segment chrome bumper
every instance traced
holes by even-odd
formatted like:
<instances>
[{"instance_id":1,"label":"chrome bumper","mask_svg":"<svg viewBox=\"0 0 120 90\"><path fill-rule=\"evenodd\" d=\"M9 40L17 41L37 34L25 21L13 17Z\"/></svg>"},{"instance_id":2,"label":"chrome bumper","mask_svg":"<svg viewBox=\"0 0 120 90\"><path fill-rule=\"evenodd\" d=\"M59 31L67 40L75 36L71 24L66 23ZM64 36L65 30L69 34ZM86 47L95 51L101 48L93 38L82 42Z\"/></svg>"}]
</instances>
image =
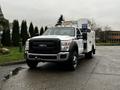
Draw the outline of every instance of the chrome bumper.
<instances>
[{"instance_id":1,"label":"chrome bumper","mask_svg":"<svg viewBox=\"0 0 120 90\"><path fill-rule=\"evenodd\" d=\"M40 54L30 53L26 52L25 54L26 54L25 58L26 56L26 59L30 60L41 61L47 61L45 62L50 61L59 61L57 62L62 61L67 61L69 57L69 52L61 52L57 54Z\"/></svg>"}]
</instances>

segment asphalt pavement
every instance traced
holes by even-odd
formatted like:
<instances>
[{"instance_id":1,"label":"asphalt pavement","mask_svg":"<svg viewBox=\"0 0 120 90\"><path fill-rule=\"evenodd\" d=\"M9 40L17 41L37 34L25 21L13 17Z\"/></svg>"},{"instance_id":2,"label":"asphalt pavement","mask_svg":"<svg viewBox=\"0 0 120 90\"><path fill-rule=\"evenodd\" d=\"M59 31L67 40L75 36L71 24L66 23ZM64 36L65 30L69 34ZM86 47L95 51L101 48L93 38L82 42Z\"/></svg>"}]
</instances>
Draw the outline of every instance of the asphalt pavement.
<instances>
[{"instance_id":1,"label":"asphalt pavement","mask_svg":"<svg viewBox=\"0 0 120 90\"><path fill-rule=\"evenodd\" d=\"M1 90L120 90L120 46L98 46L96 51L97 51L95 56L91 59L85 59L84 57L80 59L79 65L76 71L71 71L67 70L65 65L52 63L41 63L39 64L37 69L32 70L28 68L25 64L8 66L0 67L0 77L2 81L1 88ZM17 71L17 73L13 74L9 73L14 70L15 71ZM5 76L7 75L11 75L9 77ZM6 77L6 81L5 79Z\"/></svg>"}]
</instances>

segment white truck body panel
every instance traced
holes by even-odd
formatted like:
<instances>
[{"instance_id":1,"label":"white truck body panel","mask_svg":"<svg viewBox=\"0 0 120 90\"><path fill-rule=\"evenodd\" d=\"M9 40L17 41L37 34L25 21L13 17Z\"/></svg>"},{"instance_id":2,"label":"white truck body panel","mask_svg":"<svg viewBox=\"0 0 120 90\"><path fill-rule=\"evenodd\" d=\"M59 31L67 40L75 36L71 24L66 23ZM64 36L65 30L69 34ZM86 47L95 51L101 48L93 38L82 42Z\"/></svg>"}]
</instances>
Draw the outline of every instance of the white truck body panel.
<instances>
[{"instance_id":1,"label":"white truck body panel","mask_svg":"<svg viewBox=\"0 0 120 90\"><path fill-rule=\"evenodd\" d=\"M83 47L83 39L78 39L80 40L74 40L77 42L78 46L78 53L79 55L84 52L82 51L84 50Z\"/></svg>"},{"instance_id":2,"label":"white truck body panel","mask_svg":"<svg viewBox=\"0 0 120 90\"><path fill-rule=\"evenodd\" d=\"M74 40L78 45L78 52L80 56L81 52L82 54L84 49L83 48L83 39L76 40L74 39L75 37L68 36L56 35L42 35L44 36L40 36L32 37L36 39L43 38L49 38L47 39L52 38L57 38L61 40L62 41L72 40L70 41Z\"/></svg>"},{"instance_id":3,"label":"white truck body panel","mask_svg":"<svg viewBox=\"0 0 120 90\"><path fill-rule=\"evenodd\" d=\"M49 38L47 39L52 38L57 38L61 40L71 40L75 38L70 36L57 35L43 35L41 36L32 37L37 39L38 37L38 39L41 38Z\"/></svg>"}]
</instances>

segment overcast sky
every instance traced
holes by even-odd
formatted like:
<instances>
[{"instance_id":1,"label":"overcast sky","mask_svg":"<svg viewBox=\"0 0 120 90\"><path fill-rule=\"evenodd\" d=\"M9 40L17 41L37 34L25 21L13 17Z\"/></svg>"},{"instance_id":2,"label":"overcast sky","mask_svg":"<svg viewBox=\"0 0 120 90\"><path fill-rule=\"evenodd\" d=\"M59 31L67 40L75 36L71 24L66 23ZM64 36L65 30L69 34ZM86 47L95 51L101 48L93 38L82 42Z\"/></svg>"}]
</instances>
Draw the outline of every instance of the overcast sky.
<instances>
[{"instance_id":1,"label":"overcast sky","mask_svg":"<svg viewBox=\"0 0 120 90\"><path fill-rule=\"evenodd\" d=\"M112 29L116 30L120 30L120 0L0 0L0 4L5 17L11 21L13 21L13 19L17 19L20 21L24 19L28 21L28 22L32 21L34 24L35 25L41 26L46 25L54 24L60 15L62 13L66 20L76 20L80 18L88 18L93 19L101 26L103 26L108 25L112 27Z\"/></svg>"}]
</instances>

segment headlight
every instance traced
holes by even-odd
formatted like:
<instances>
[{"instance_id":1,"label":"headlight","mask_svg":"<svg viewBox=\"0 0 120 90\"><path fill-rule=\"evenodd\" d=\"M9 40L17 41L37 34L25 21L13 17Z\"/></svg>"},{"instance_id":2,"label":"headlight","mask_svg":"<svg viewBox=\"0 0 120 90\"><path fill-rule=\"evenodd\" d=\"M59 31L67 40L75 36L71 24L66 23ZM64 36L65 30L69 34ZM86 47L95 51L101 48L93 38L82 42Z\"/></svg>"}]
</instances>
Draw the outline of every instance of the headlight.
<instances>
[{"instance_id":1,"label":"headlight","mask_svg":"<svg viewBox=\"0 0 120 90\"><path fill-rule=\"evenodd\" d=\"M69 49L69 48L71 41L61 41L61 51L68 51Z\"/></svg>"},{"instance_id":2,"label":"headlight","mask_svg":"<svg viewBox=\"0 0 120 90\"><path fill-rule=\"evenodd\" d=\"M27 40L25 46L25 51L29 50L29 40Z\"/></svg>"}]
</instances>

